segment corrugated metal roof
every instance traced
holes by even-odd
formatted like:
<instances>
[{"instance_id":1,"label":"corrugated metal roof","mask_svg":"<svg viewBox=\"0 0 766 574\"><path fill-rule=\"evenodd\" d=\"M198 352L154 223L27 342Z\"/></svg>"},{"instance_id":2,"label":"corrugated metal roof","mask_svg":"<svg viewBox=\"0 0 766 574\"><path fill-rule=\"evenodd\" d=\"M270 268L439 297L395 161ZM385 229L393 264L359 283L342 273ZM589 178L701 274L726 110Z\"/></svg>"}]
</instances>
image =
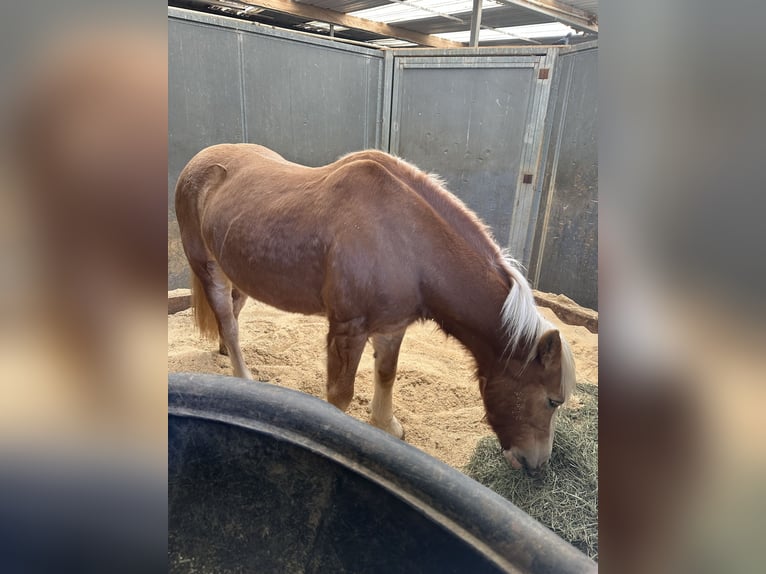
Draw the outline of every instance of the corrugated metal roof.
<instances>
[{"instance_id":1,"label":"corrugated metal roof","mask_svg":"<svg viewBox=\"0 0 766 574\"><path fill-rule=\"evenodd\" d=\"M276 26L312 32L381 45L414 45L410 42L397 41L376 31L336 25L331 26L316 17L308 17L303 13L302 6L312 7L323 10L389 24L398 28L423 34L440 35L466 43L471 24L472 0L302 0L298 1L278 0L277 4L265 2L269 8L258 7L258 0L170 0L170 5L250 20ZM479 41L480 45L551 43L573 43L595 39L597 33L598 0L558 0L554 3L544 0L531 0L519 2L515 0L484 0ZM570 26L537 27L533 29L517 27L552 24L558 21ZM551 10L537 10L537 5L552 6ZM588 19L596 25L586 24Z\"/></svg>"},{"instance_id":2,"label":"corrugated metal roof","mask_svg":"<svg viewBox=\"0 0 766 574\"><path fill-rule=\"evenodd\" d=\"M387 5L391 3L389 0L311 0L311 1L302 2L323 8L345 13Z\"/></svg>"},{"instance_id":3,"label":"corrugated metal roof","mask_svg":"<svg viewBox=\"0 0 766 574\"><path fill-rule=\"evenodd\" d=\"M554 22L552 18L544 16L531 16L523 11L503 6L504 7L489 9L482 13L482 23L493 28L517 26L527 26L537 24ZM453 15L461 19L468 25L438 17L431 17L427 19L397 23L402 27L424 33L437 34L446 32L465 31L470 31L471 10Z\"/></svg>"},{"instance_id":4,"label":"corrugated metal roof","mask_svg":"<svg viewBox=\"0 0 766 574\"><path fill-rule=\"evenodd\" d=\"M565 3L574 7L594 14L598 14L598 0L570 0Z\"/></svg>"}]
</instances>

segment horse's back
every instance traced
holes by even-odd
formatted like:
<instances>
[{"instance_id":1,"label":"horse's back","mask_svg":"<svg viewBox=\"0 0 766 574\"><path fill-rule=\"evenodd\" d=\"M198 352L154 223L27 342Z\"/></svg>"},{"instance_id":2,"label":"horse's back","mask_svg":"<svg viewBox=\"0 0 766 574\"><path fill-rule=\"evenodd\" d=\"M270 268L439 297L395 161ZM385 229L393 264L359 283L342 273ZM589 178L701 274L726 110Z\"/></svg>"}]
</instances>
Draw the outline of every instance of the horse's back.
<instances>
[{"instance_id":1,"label":"horse's back","mask_svg":"<svg viewBox=\"0 0 766 574\"><path fill-rule=\"evenodd\" d=\"M366 153L315 169L289 162L271 150L252 145L220 145L205 149L194 158L191 172L202 175L214 186L199 197L200 233L209 252L233 283L250 296L286 310L308 313L319 313L341 304L333 295L345 290L354 291L359 304L355 312L365 312L370 298L383 296L393 306L397 306L392 290L417 290L416 270L404 273L402 257L412 262L417 240L398 229L403 220L412 216L413 210L404 208L401 195L417 202L421 201L393 179L391 173ZM216 165L226 172L213 179L206 174ZM418 226L406 225L410 230Z\"/></svg>"},{"instance_id":2,"label":"horse's back","mask_svg":"<svg viewBox=\"0 0 766 574\"><path fill-rule=\"evenodd\" d=\"M428 177L394 157L374 150L352 153L329 165L313 168L291 163L267 148L250 144L224 144L205 149L194 158L191 170L207 182L208 189L198 196L200 231L208 252L235 285L252 297L286 310L307 313L332 312L345 304L344 316L375 313L384 321L393 321L391 313L412 321L420 312L420 281L425 267L441 267L453 241L453 232L415 184L414 176ZM371 323L381 323L370 316Z\"/></svg>"},{"instance_id":3,"label":"horse's back","mask_svg":"<svg viewBox=\"0 0 766 574\"><path fill-rule=\"evenodd\" d=\"M261 145L239 143L241 144L218 144L202 149L187 163L181 175L193 176L215 164L220 165L230 171L254 161L262 161L280 163L289 163L280 154Z\"/></svg>"}]
</instances>

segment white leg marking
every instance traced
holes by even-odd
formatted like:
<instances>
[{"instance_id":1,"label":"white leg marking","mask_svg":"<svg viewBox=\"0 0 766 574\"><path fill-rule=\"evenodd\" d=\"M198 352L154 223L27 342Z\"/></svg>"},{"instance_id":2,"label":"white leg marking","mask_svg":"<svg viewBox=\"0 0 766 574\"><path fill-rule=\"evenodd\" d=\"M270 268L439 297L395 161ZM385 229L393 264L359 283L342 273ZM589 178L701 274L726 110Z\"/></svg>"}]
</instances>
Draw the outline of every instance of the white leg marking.
<instances>
[{"instance_id":1,"label":"white leg marking","mask_svg":"<svg viewBox=\"0 0 766 574\"><path fill-rule=\"evenodd\" d=\"M395 380L399 351L404 331L393 335L377 335L373 337L373 346L375 350L374 393L371 408L371 424L386 431L400 439L404 437L404 429L393 413L392 395L393 385Z\"/></svg>"}]
</instances>

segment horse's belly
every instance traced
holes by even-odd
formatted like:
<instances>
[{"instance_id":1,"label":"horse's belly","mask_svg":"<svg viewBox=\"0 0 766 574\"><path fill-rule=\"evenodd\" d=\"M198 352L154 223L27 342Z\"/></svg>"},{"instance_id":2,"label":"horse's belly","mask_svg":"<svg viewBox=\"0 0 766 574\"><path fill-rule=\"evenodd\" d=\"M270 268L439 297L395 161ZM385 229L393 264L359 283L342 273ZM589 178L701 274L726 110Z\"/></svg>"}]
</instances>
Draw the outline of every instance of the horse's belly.
<instances>
[{"instance_id":1,"label":"horse's belly","mask_svg":"<svg viewBox=\"0 0 766 574\"><path fill-rule=\"evenodd\" d=\"M202 229L207 247L228 278L242 291L250 297L286 311L308 314L322 313L324 309L321 293L324 280L324 243L314 234L297 232L278 217L263 210L241 212L241 216L233 216L220 206L210 206Z\"/></svg>"},{"instance_id":2,"label":"horse's belly","mask_svg":"<svg viewBox=\"0 0 766 574\"><path fill-rule=\"evenodd\" d=\"M222 265L223 270L236 286L250 297L272 306L286 311L305 314L319 314L324 312L324 306L321 295L322 279L314 274L283 267L275 269L265 265L257 265L250 268L252 272L244 273L229 269Z\"/></svg>"}]
</instances>

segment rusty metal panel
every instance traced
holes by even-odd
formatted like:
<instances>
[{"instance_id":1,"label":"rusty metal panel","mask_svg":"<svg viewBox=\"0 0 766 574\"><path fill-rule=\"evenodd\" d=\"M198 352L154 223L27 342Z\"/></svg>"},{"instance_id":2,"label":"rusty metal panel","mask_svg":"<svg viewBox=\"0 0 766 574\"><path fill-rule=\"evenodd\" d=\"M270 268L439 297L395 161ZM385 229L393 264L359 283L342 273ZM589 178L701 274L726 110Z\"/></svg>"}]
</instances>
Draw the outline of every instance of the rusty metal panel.
<instances>
[{"instance_id":1,"label":"rusty metal panel","mask_svg":"<svg viewBox=\"0 0 766 574\"><path fill-rule=\"evenodd\" d=\"M538 289L555 293L563 293L581 305L594 309L598 308L598 195L597 112L597 48L593 48L563 52L558 59L558 69L549 112L550 136L546 151L542 204L535 237L535 246L530 271Z\"/></svg>"},{"instance_id":2,"label":"rusty metal panel","mask_svg":"<svg viewBox=\"0 0 766 574\"><path fill-rule=\"evenodd\" d=\"M509 248L514 256L526 264L529 258L537 204L537 185L533 174L537 173L550 80L539 77L539 69L551 67L547 55L512 55L514 51L506 49L504 56L497 52L489 56L410 56L395 58L391 129L391 151L444 178L449 189L457 195L489 225L499 243Z\"/></svg>"}]
</instances>

